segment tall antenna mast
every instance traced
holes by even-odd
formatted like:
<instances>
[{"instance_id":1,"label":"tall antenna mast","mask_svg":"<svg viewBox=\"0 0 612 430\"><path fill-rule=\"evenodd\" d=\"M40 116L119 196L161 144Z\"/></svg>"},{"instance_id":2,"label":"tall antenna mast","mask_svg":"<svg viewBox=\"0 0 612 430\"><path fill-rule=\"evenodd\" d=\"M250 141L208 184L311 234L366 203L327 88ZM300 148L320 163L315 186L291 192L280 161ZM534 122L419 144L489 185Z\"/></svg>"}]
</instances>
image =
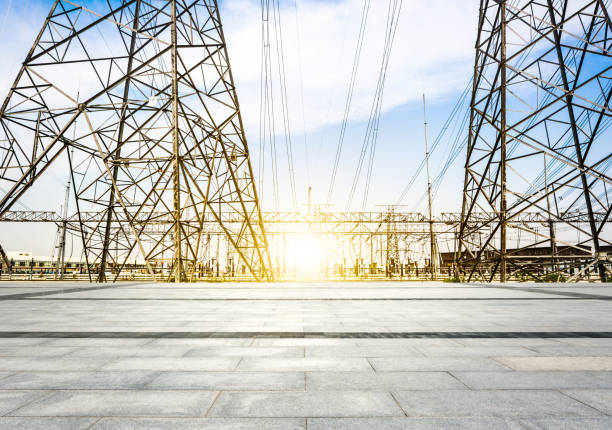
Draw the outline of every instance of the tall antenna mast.
<instances>
[{"instance_id":1,"label":"tall antenna mast","mask_svg":"<svg viewBox=\"0 0 612 430\"><path fill-rule=\"evenodd\" d=\"M425 94L423 94L423 105L424 127L424 131L426 155L427 190L428 196L428 211L429 223L430 245L430 259L431 279L434 281L437 270L436 243L433 228L432 198L431 193L430 167L429 166L429 151L427 130L426 107L426 103Z\"/></svg>"}]
</instances>

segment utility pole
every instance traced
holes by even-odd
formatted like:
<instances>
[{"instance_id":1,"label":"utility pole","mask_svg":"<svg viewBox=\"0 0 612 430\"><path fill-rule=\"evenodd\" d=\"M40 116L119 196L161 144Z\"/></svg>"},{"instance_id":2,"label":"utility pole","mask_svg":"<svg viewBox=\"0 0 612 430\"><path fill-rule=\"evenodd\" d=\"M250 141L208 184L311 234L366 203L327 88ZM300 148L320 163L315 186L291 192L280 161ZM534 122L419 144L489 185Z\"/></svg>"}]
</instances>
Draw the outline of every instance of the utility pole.
<instances>
[{"instance_id":1,"label":"utility pole","mask_svg":"<svg viewBox=\"0 0 612 430\"><path fill-rule=\"evenodd\" d=\"M431 280L435 280L437 269L436 244L433 226L432 198L431 193L430 167L429 164L429 151L427 131L426 104L425 94L423 94L423 103L424 125L425 146L426 154L426 164L427 182L428 204L429 227L430 243L430 262Z\"/></svg>"},{"instance_id":2,"label":"utility pole","mask_svg":"<svg viewBox=\"0 0 612 430\"><path fill-rule=\"evenodd\" d=\"M65 258L66 238L67 225L68 207L71 183L72 175L68 174L68 180L66 185L65 198L64 203L62 209L62 226L60 232L59 249L57 261L56 265L56 269L55 278L57 279L58 271L59 269L59 277L62 281L64 277Z\"/></svg>"},{"instance_id":3,"label":"utility pole","mask_svg":"<svg viewBox=\"0 0 612 430\"><path fill-rule=\"evenodd\" d=\"M501 32L500 67L501 80L500 91L500 114L501 118L500 131L501 135L500 140L501 149L500 154L500 176L501 182L500 199L500 280L502 283L506 282L507 234L507 224L506 177L506 137L507 132L506 103L507 79L506 72L506 0L501 0L500 5Z\"/></svg>"},{"instance_id":4,"label":"utility pole","mask_svg":"<svg viewBox=\"0 0 612 430\"><path fill-rule=\"evenodd\" d=\"M308 188L308 215L310 216L312 215L311 206L311 192L312 188L310 185Z\"/></svg>"},{"instance_id":5,"label":"utility pole","mask_svg":"<svg viewBox=\"0 0 612 430\"><path fill-rule=\"evenodd\" d=\"M556 245L555 230L551 215L551 211L550 200L548 190L548 185L547 164L546 155L544 152L544 169L545 189L544 191L546 195L547 210L549 214L548 220L550 241L551 249L551 271L554 273L556 270L555 257L557 252Z\"/></svg>"}]
</instances>

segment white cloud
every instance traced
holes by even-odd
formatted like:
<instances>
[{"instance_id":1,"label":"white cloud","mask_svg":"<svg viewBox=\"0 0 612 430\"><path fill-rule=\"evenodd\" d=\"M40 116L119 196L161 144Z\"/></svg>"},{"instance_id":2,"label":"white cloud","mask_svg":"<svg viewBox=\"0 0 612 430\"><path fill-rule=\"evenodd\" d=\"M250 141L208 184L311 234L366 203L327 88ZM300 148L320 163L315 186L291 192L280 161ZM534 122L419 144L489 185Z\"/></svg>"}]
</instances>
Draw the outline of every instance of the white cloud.
<instances>
[{"instance_id":1,"label":"white cloud","mask_svg":"<svg viewBox=\"0 0 612 430\"><path fill-rule=\"evenodd\" d=\"M299 51L294 1L290 0L281 4L281 16L290 113L294 130L302 132L300 93L300 67L303 78L305 122L308 132L324 126L341 122L364 0L342 0L334 2L323 2L319 0L298 0L300 43ZM453 92L465 85L472 69L478 10L478 1L421 0L417 1L404 1L390 64L384 100L383 112L410 101L419 99L423 90L432 98ZM255 134L259 126L259 91L261 44L261 13L259 0L238 0L224 3L221 11L230 56L247 130ZM364 46L354 96L351 120L367 119L376 84L381 60L388 2L373 0L371 4Z\"/></svg>"}]
</instances>

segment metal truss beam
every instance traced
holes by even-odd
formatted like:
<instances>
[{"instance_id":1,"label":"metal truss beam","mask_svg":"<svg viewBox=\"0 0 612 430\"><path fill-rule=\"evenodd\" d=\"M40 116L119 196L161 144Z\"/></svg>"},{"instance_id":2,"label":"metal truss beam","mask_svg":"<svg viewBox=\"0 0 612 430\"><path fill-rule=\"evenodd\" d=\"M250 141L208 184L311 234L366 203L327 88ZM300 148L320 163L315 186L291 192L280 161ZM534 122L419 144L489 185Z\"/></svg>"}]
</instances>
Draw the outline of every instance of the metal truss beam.
<instances>
[{"instance_id":1,"label":"metal truss beam","mask_svg":"<svg viewBox=\"0 0 612 430\"><path fill-rule=\"evenodd\" d=\"M67 168L72 176L72 204L77 214L66 222L75 222L80 235L91 280L106 281L106 266L121 267L130 259L142 258L154 278L150 262L169 252L173 254L172 273L166 280L189 281L200 255L204 222L216 222L253 277L258 280L271 279L270 258L235 86L216 0L167 0L161 1L127 0L96 4L101 10L92 11L73 1L56 0L0 111L0 183L8 186L9 191L0 195L0 217L10 220L12 206L27 192L34 190L49 169ZM151 238L148 231L153 224L165 230ZM83 88L75 84L75 73L88 80ZM51 214L32 215L39 221L52 220ZM100 44L100 34L107 43Z\"/></svg>"},{"instance_id":2,"label":"metal truss beam","mask_svg":"<svg viewBox=\"0 0 612 430\"><path fill-rule=\"evenodd\" d=\"M612 158L609 146L612 115L612 25L609 12L609 2L598 0L519 1L481 0L473 83L461 223L459 231L460 263L470 280L504 280L509 276L528 276L535 280L558 270L555 263L566 246L588 246L592 251L590 266L596 268L602 281L606 280L607 249L612 245L612 233L609 222L612 205L609 192L612 181L609 174ZM525 264L508 250L540 247L545 244L549 246L551 265L545 270ZM527 225L523 218L530 212L549 225L545 234ZM493 214L484 221L478 213Z\"/></svg>"}]
</instances>

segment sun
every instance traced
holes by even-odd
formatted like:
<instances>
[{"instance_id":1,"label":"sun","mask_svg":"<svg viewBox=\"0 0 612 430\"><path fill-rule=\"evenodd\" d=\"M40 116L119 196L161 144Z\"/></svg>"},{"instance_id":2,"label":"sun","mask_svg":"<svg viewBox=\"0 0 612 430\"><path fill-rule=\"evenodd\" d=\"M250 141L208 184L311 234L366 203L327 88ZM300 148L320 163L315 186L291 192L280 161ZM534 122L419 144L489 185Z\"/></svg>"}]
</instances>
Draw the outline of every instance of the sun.
<instances>
[{"instance_id":1,"label":"sun","mask_svg":"<svg viewBox=\"0 0 612 430\"><path fill-rule=\"evenodd\" d=\"M322 260L322 243L320 237L313 234L297 234L289 237L286 243L285 256L287 264L297 276L312 276L321 274Z\"/></svg>"}]
</instances>

